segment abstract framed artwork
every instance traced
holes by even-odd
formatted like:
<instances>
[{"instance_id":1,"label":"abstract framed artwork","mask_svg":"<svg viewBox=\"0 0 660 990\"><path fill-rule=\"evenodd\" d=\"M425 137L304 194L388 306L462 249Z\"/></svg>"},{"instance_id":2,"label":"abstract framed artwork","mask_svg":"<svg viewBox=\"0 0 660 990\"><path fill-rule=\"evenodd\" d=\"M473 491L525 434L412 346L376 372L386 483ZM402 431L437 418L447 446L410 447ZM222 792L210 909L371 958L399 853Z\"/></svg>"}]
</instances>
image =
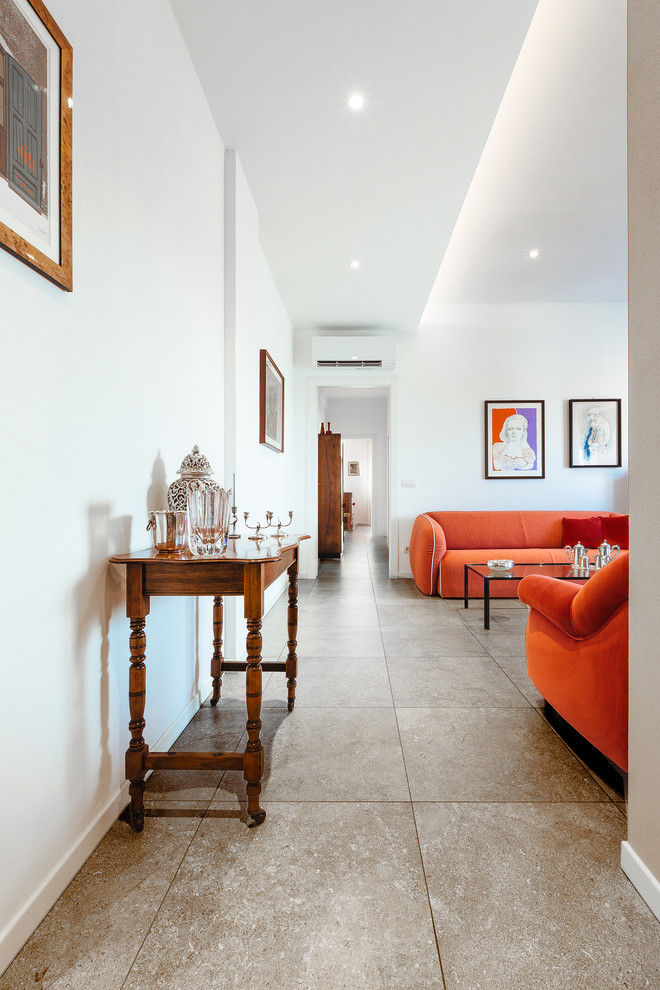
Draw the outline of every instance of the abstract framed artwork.
<instances>
[{"instance_id":1,"label":"abstract framed artwork","mask_svg":"<svg viewBox=\"0 0 660 990\"><path fill-rule=\"evenodd\" d=\"M260 349L260 428L259 443L279 452L283 452L284 448L284 378L266 349Z\"/></svg>"},{"instance_id":2,"label":"abstract framed artwork","mask_svg":"<svg viewBox=\"0 0 660 990\"><path fill-rule=\"evenodd\" d=\"M348 461L348 470L347 472L349 476L360 476L360 466L359 461Z\"/></svg>"},{"instance_id":3,"label":"abstract framed artwork","mask_svg":"<svg viewBox=\"0 0 660 990\"><path fill-rule=\"evenodd\" d=\"M0 5L0 245L65 290L72 291L72 124L73 102L72 77L72 48L41 0L1 0Z\"/></svg>"},{"instance_id":4,"label":"abstract framed artwork","mask_svg":"<svg viewBox=\"0 0 660 990\"><path fill-rule=\"evenodd\" d=\"M606 467L621 467L621 399L571 399L569 403L569 437L570 467L575 468Z\"/></svg>"},{"instance_id":5,"label":"abstract framed artwork","mask_svg":"<svg viewBox=\"0 0 660 990\"><path fill-rule=\"evenodd\" d=\"M544 400L496 401L488 399L485 403L485 479L545 478Z\"/></svg>"}]
</instances>

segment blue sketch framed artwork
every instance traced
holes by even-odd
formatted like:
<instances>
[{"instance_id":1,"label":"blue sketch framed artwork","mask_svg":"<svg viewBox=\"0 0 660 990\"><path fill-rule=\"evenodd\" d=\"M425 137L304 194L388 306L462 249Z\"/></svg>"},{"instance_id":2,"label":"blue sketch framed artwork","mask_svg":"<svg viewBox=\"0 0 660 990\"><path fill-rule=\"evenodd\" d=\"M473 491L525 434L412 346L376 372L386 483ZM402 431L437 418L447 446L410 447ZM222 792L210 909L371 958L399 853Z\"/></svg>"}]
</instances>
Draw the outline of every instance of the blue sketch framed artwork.
<instances>
[{"instance_id":1,"label":"blue sketch framed artwork","mask_svg":"<svg viewBox=\"0 0 660 990\"><path fill-rule=\"evenodd\" d=\"M582 468L613 467L621 467L621 399L575 399L569 401L569 433L570 467Z\"/></svg>"}]
</instances>

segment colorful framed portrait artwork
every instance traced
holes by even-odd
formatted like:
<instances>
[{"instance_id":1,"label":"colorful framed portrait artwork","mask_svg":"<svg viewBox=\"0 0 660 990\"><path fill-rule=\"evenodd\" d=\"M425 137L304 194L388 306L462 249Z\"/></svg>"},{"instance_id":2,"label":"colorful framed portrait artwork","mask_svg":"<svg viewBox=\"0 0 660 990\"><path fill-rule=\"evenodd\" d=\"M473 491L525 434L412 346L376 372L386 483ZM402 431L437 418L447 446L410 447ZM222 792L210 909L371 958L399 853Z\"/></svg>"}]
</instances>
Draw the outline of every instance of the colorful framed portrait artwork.
<instances>
[{"instance_id":1,"label":"colorful framed portrait artwork","mask_svg":"<svg viewBox=\"0 0 660 990\"><path fill-rule=\"evenodd\" d=\"M574 399L569 401L569 435L570 467L580 468L601 467L621 467L621 399Z\"/></svg>"},{"instance_id":2,"label":"colorful framed portrait artwork","mask_svg":"<svg viewBox=\"0 0 660 990\"><path fill-rule=\"evenodd\" d=\"M260 349L260 430L259 443L279 452L283 452L284 446L284 378L266 349Z\"/></svg>"},{"instance_id":3,"label":"colorful framed portrait artwork","mask_svg":"<svg viewBox=\"0 0 660 990\"><path fill-rule=\"evenodd\" d=\"M544 400L498 401L487 400L485 404L485 479L504 479L545 478L544 407Z\"/></svg>"},{"instance_id":4,"label":"colorful framed portrait artwork","mask_svg":"<svg viewBox=\"0 0 660 990\"><path fill-rule=\"evenodd\" d=\"M65 290L72 290L72 124L73 102L72 79L72 48L41 0L1 0L0 5L0 245Z\"/></svg>"}]
</instances>

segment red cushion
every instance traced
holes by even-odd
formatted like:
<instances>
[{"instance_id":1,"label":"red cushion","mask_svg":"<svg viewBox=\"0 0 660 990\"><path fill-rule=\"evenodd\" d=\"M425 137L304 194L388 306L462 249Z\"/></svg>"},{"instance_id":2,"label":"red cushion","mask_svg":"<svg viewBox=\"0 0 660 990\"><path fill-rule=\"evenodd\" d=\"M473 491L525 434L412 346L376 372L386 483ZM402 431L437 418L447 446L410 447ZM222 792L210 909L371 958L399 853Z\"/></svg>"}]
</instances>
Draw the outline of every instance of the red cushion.
<instances>
[{"instance_id":1,"label":"red cushion","mask_svg":"<svg viewBox=\"0 0 660 990\"><path fill-rule=\"evenodd\" d=\"M580 518L563 517L563 541L565 545L573 546L579 542L585 547L597 549L603 541L603 517L596 516L579 519Z\"/></svg>"},{"instance_id":2,"label":"red cushion","mask_svg":"<svg viewBox=\"0 0 660 990\"><path fill-rule=\"evenodd\" d=\"M617 545L622 549L629 549L629 519L628 515L617 515L609 517L602 517L603 533L605 540L612 545Z\"/></svg>"}]
</instances>

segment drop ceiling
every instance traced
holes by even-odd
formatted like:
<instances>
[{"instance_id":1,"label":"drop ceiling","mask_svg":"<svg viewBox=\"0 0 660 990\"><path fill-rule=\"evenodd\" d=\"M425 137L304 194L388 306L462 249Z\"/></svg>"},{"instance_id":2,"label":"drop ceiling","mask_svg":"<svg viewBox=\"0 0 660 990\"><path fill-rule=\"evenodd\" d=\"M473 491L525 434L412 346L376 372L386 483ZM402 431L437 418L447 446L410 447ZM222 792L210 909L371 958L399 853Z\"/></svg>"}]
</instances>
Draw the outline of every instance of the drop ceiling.
<instances>
[{"instance_id":1,"label":"drop ceiling","mask_svg":"<svg viewBox=\"0 0 660 990\"><path fill-rule=\"evenodd\" d=\"M237 151L259 213L261 243L296 331L349 333L417 330L420 322L441 319L443 306L460 303L622 301L626 292L625 4L615 0L431 0L332 0L170 0L224 145ZM364 109L352 112L346 103L355 90L364 94ZM528 251L536 246L540 256L532 262Z\"/></svg>"}]
</instances>

